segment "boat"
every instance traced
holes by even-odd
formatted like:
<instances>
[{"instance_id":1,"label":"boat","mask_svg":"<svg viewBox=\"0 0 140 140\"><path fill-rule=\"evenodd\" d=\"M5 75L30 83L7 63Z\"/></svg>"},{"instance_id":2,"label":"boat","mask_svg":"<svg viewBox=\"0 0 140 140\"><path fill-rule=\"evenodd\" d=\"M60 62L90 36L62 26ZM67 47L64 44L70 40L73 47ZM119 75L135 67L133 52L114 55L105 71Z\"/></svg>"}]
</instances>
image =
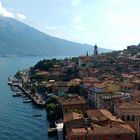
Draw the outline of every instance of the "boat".
<instances>
[{"instance_id":1,"label":"boat","mask_svg":"<svg viewBox=\"0 0 140 140\"><path fill-rule=\"evenodd\" d=\"M19 80L11 78L12 77L8 77L8 85L12 86L16 86L15 87L19 85Z\"/></svg>"},{"instance_id":2,"label":"boat","mask_svg":"<svg viewBox=\"0 0 140 140\"><path fill-rule=\"evenodd\" d=\"M41 117L41 114L34 114L31 116L36 117Z\"/></svg>"},{"instance_id":3,"label":"boat","mask_svg":"<svg viewBox=\"0 0 140 140\"><path fill-rule=\"evenodd\" d=\"M8 85L12 85L14 83L12 81L8 81Z\"/></svg>"},{"instance_id":4,"label":"boat","mask_svg":"<svg viewBox=\"0 0 140 140\"><path fill-rule=\"evenodd\" d=\"M29 98L28 100L24 100L23 103L27 103L32 102Z\"/></svg>"},{"instance_id":5,"label":"boat","mask_svg":"<svg viewBox=\"0 0 140 140\"><path fill-rule=\"evenodd\" d=\"M13 94L13 97L17 97L21 96L21 93L17 93Z\"/></svg>"},{"instance_id":6,"label":"boat","mask_svg":"<svg viewBox=\"0 0 140 140\"><path fill-rule=\"evenodd\" d=\"M18 92L18 93L22 91L16 87L12 86L11 89L13 92Z\"/></svg>"},{"instance_id":7,"label":"boat","mask_svg":"<svg viewBox=\"0 0 140 140\"><path fill-rule=\"evenodd\" d=\"M27 98L27 96L26 95L22 95L21 98Z\"/></svg>"},{"instance_id":8,"label":"boat","mask_svg":"<svg viewBox=\"0 0 140 140\"><path fill-rule=\"evenodd\" d=\"M13 93L13 97L18 97L22 95L14 94Z\"/></svg>"}]
</instances>

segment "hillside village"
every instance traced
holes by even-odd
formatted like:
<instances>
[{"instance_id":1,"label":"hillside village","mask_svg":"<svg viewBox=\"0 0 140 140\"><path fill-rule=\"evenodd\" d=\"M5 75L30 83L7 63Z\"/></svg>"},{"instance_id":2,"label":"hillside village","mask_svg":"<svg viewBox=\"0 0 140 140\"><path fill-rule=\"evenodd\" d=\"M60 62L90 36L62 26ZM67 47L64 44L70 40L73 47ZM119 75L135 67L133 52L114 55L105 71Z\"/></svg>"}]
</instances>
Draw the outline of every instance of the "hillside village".
<instances>
[{"instance_id":1,"label":"hillside village","mask_svg":"<svg viewBox=\"0 0 140 140\"><path fill-rule=\"evenodd\" d=\"M140 139L140 43L137 47L136 45L128 46L126 50L120 51L115 51L110 53L106 53L98 54L98 48L96 44L94 47L93 55L89 57L88 53L84 56L82 56L61 60L54 59L50 60L43 60L39 62L33 67L28 70L24 70L17 72L16 77L20 82L21 88L25 89L25 91L29 91L29 95L35 101L37 105L40 105L46 108L48 118L52 127L55 127L53 123L63 123L63 129L59 130L63 133L64 139L69 140L90 140L94 139L107 140L130 140Z\"/></svg>"}]
</instances>

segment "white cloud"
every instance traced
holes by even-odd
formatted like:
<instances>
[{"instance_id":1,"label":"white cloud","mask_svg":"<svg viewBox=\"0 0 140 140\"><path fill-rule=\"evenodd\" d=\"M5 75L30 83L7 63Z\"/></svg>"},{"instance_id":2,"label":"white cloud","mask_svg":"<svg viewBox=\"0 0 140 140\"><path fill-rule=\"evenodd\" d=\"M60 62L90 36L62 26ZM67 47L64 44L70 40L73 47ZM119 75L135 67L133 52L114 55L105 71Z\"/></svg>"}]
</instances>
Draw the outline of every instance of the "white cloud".
<instances>
[{"instance_id":1,"label":"white cloud","mask_svg":"<svg viewBox=\"0 0 140 140\"><path fill-rule=\"evenodd\" d=\"M26 16L22 14L18 13L14 14L16 13L13 13L5 8L0 0L0 16L14 18L20 20L25 20L26 18Z\"/></svg>"},{"instance_id":2,"label":"white cloud","mask_svg":"<svg viewBox=\"0 0 140 140\"><path fill-rule=\"evenodd\" d=\"M16 14L16 18L20 20L25 20L26 18L26 16L22 14L18 14L20 13Z\"/></svg>"},{"instance_id":3,"label":"white cloud","mask_svg":"<svg viewBox=\"0 0 140 140\"><path fill-rule=\"evenodd\" d=\"M1 16L14 18L14 14L13 13L9 11L4 8L1 1L0 2L0 14Z\"/></svg>"}]
</instances>

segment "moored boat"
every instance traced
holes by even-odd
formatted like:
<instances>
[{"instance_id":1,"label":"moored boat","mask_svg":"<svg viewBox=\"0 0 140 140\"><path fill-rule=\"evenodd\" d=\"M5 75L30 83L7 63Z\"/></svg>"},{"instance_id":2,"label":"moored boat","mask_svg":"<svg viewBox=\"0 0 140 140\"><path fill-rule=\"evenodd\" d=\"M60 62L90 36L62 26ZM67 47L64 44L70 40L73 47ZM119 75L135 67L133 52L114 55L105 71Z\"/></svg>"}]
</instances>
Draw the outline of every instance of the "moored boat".
<instances>
[{"instance_id":1,"label":"moored boat","mask_svg":"<svg viewBox=\"0 0 140 140\"><path fill-rule=\"evenodd\" d=\"M41 117L41 114L33 114L33 117Z\"/></svg>"},{"instance_id":2,"label":"moored boat","mask_svg":"<svg viewBox=\"0 0 140 140\"><path fill-rule=\"evenodd\" d=\"M13 94L13 97L17 97L21 96L21 93L17 93Z\"/></svg>"},{"instance_id":3,"label":"moored boat","mask_svg":"<svg viewBox=\"0 0 140 140\"><path fill-rule=\"evenodd\" d=\"M24 100L23 103L28 103L33 101L29 99L28 100Z\"/></svg>"}]
</instances>

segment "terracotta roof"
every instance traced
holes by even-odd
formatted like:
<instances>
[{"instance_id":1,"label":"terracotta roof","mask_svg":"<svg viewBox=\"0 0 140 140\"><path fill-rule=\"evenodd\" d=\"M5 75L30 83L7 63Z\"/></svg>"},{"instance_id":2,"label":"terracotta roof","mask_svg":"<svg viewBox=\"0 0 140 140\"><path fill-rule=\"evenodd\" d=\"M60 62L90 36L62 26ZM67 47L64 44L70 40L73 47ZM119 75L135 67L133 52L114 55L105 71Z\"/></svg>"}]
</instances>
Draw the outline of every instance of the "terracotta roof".
<instances>
[{"instance_id":1,"label":"terracotta roof","mask_svg":"<svg viewBox=\"0 0 140 140\"><path fill-rule=\"evenodd\" d=\"M119 86L124 87L129 87L127 88L131 87L130 88L134 86L134 84L126 82L123 82L119 84L121 85Z\"/></svg>"},{"instance_id":2,"label":"terracotta roof","mask_svg":"<svg viewBox=\"0 0 140 140\"><path fill-rule=\"evenodd\" d=\"M77 120L83 118L83 115L75 112L67 112L69 113L65 113L64 116L64 122L68 122L73 120Z\"/></svg>"},{"instance_id":3,"label":"terracotta roof","mask_svg":"<svg viewBox=\"0 0 140 140\"><path fill-rule=\"evenodd\" d=\"M101 121L105 120L109 120L115 122L124 123L122 120L112 115L108 110L104 109L100 109L96 110L95 109L93 110L87 110L86 112L88 116L88 117L92 119L93 117L94 121L96 117L96 120Z\"/></svg>"},{"instance_id":4,"label":"terracotta roof","mask_svg":"<svg viewBox=\"0 0 140 140\"><path fill-rule=\"evenodd\" d=\"M107 110L103 109L101 109L100 112L110 120L114 122L124 123L121 119L114 116Z\"/></svg>"},{"instance_id":5,"label":"terracotta roof","mask_svg":"<svg viewBox=\"0 0 140 140\"><path fill-rule=\"evenodd\" d=\"M67 96L65 97L61 97L59 98L62 105L67 105L80 104L86 104L86 101L84 100L85 99L79 96Z\"/></svg>"},{"instance_id":6,"label":"terracotta roof","mask_svg":"<svg viewBox=\"0 0 140 140\"><path fill-rule=\"evenodd\" d=\"M91 119L99 121L108 120L108 118L104 115L103 114L100 110L87 110L86 112L89 118L91 118Z\"/></svg>"},{"instance_id":7,"label":"terracotta roof","mask_svg":"<svg viewBox=\"0 0 140 140\"><path fill-rule=\"evenodd\" d=\"M129 134L135 134L135 132L129 125L125 124L121 125L113 125L115 126L109 125L105 126L93 125L92 129L91 127L83 128L85 127L81 128L75 128L71 129L71 130L70 134L73 135L78 135L76 136L81 135L89 134L90 136L90 134L97 135L114 135Z\"/></svg>"},{"instance_id":8,"label":"terracotta roof","mask_svg":"<svg viewBox=\"0 0 140 140\"><path fill-rule=\"evenodd\" d=\"M136 109L136 110L140 109L140 96L139 98L135 98L137 99L131 101L118 104L116 106L121 109L129 109L133 110ZM140 112L139 111L139 113L140 113Z\"/></svg>"},{"instance_id":9,"label":"terracotta roof","mask_svg":"<svg viewBox=\"0 0 140 140\"><path fill-rule=\"evenodd\" d=\"M140 80L133 80L132 83L136 84L140 84Z\"/></svg>"},{"instance_id":10,"label":"terracotta roof","mask_svg":"<svg viewBox=\"0 0 140 140\"><path fill-rule=\"evenodd\" d=\"M102 83L98 84L97 83L93 86L95 86L95 88L102 88L100 89L107 87L106 83Z\"/></svg>"},{"instance_id":11,"label":"terracotta roof","mask_svg":"<svg viewBox=\"0 0 140 140\"><path fill-rule=\"evenodd\" d=\"M95 130L95 134L101 134L99 135L103 134L101 135L112 134L117 134L115 135L126 134L135 133L135 131L128 125L125 124L121 125L117 125L111 126L113 125L101 126L96 125L94 126Z\"/></svg>"},{"instance_id":12,"label":"terracotta roof","mask_svg":"<svg viewBox=\"0 0 140 140\"><path fill-rule=\"evenodd\" d=\"M85 77L84 79L83 77L83 82L87 82L91 83L95 82L93 83L99 83L100 82L97 78L93 77Z\"/></svg>"},{"instance_id":13,"label":"terracotta roof","mask_svg":"<svg viewBox=\"0 0 140 140\"><path fill-rule=\"evenodd\" d=\"M131 94L133 98L140 97L140 89L139 91L135 91Z\"/></svg>"},{"instance_id":14,"label":"terracotta roof","mask_svg":"<svg viewBox=\"0 0 140 140\"><path fill-rule=\"evenodd\" d=\"M134 76L135 75L125 74L121 74L123 78L133 78Z\"/></svg>"}]
</instances>

